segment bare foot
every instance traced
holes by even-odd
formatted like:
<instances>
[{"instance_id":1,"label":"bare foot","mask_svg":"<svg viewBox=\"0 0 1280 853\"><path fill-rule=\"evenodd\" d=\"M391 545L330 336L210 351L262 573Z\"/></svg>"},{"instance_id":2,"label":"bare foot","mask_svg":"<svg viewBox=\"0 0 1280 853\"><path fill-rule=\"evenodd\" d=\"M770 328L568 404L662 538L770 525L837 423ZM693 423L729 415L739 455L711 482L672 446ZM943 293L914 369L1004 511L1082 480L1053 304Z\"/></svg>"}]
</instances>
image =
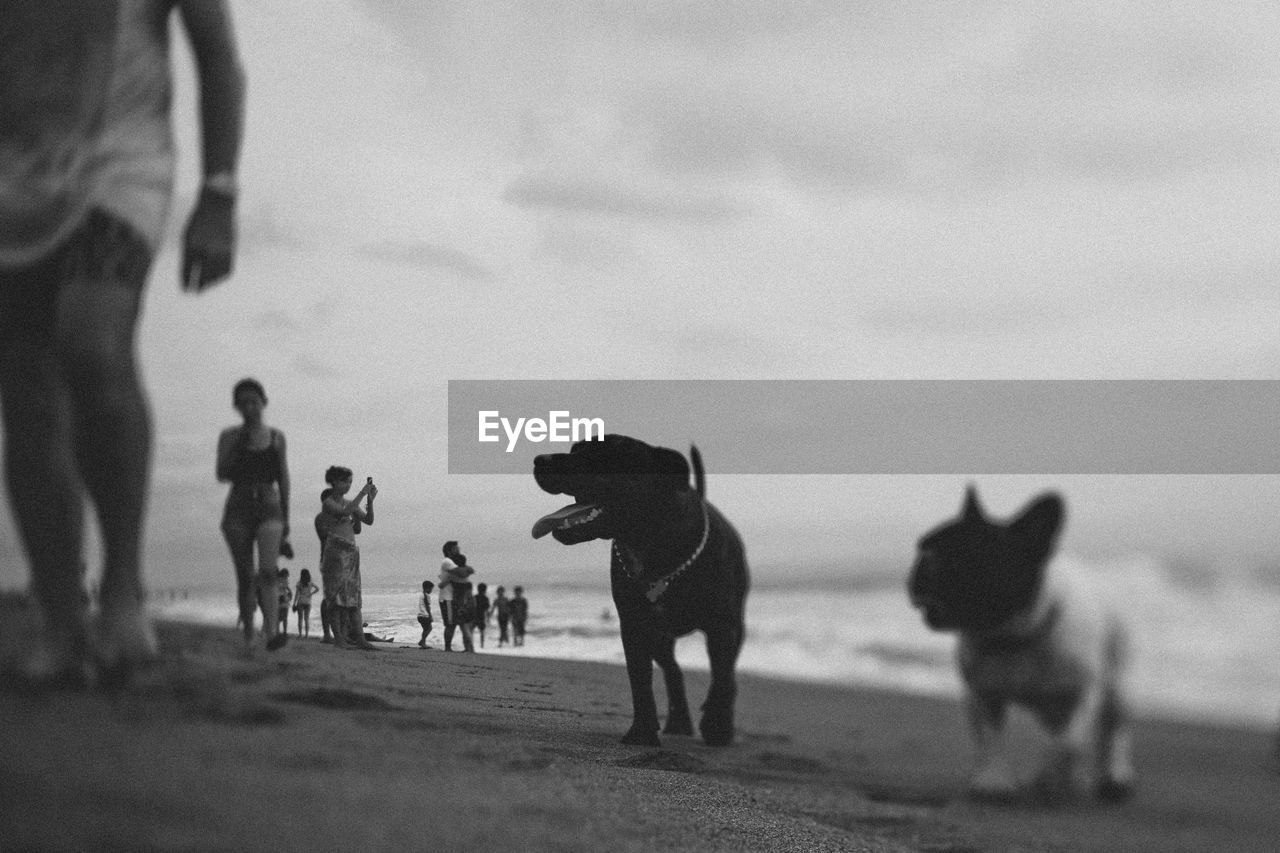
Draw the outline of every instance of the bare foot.
<instances>
[{"instance_id":1,"label":"bare foot","mask_svg":"<svg viewBox=\"0 0 1280 853\"><path fill-rule=\"evenodd\" d=\"M17 662L9 673L13 684L21 689L39 692L66 689L81 689L91 685L93 672L82 635L79 639L72 637L59 640L44 635L37 637L23 659Z\"/></svg>"},{"instance_id":2,"label":"bare foot","mask_svg":"<svg viewBox=\"0 0 1280 853\"><path fill-rule=\"evenodd\" d=\"M150 619L141 605L110 607L104 603L103 610L98 619L94 640L93 656L103 683L108 685L126 683L134 672L155 663L159 658L158 643Z\"/></svg>"}]
</instances>

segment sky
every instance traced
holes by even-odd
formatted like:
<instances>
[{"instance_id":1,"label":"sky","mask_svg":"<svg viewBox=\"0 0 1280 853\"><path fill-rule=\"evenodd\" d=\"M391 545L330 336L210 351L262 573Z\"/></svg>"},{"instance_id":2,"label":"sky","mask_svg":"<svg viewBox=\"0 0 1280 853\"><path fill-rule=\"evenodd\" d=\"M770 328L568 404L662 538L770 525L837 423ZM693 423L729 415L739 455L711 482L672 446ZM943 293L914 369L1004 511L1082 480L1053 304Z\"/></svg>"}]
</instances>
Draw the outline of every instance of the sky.
<instances>
[{"instance_id":1,"label":"sky","mask_svg":"<svg viewBox=\"0 0 1280 853\"><path fill-rule=\"evenodd\" d=\"M261 379L268 392L267 420L287 434L300 567L317 565L310 525L327 466L342 463L380 483L378 524L362 537L366 583L428 577L445 539L460 539L473 564L509 583L604 578L607 544L566 547L528 536L533 520L560 505L525 476L447 474L447 382L452 379L1280 379L1280 244L1274 239L1280 171L1280 6L1261 2L847 2L420 2L416 0L280 0L232 4L249 85L236 276L198 298L178 292L178 236L199 179L195 108L186 44L174 37L180 175L169 239L152 272L138 346L157 424L153 492L146 534L146 572L152 587L232 584L232 568L217 526L226 489L212 476L217 432L236 422L230 387L244 375ZM757 578L783 580L796 570L834 576L907 569L916 537L957 510L965 483L977 482L994 514L1009 515L1042 489L1062 489L1070 512L1064 546L1083 553L1169 552L1223 571L1275 565L1280 486L1275 477L947 476L712 476L709 495L743 533ZM7 511L0 513L0 586L27 582L21 549ZM678 450L715 436L661 436Z\"/></svg>"}]
</instances>

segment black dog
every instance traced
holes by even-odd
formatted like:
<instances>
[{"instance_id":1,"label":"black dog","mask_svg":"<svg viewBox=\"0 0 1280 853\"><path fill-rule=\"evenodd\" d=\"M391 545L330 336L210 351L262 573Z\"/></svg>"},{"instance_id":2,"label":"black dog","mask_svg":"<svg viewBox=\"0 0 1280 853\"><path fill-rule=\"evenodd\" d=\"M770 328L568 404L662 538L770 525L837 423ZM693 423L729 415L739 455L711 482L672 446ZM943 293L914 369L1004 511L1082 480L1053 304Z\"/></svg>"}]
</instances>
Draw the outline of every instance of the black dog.
<instances>
[{"instance_id":1,"label":"black dog","mask_svg":"<svg viewBox=\"0 0 1280 853\"><path fill-rule=\"evenodd\" d=\"M696 489L689 486L690 466L680 453L620 435L606 435L603 440L575 442L569 453L542 455L535 458L534 475L539 487L552 494L570 494L576 502L540 519L532 528L535 539L548 534L567 546L595 539L612 539L611 588L618 614L634 708L633 723L621 742L636 745L659 746L657 713L652 684L654 661L663 669L669 706L665 734L693 734L682 674L674 655L675 639L698 629L706 634L712 681L698 729L707 745L731 744L734 734L735 664L744 636L744 611L749 582L743 543L735 530L716 508L704 500L705 478L697 448L690 449Z\"/></svg>"}]
</instances>

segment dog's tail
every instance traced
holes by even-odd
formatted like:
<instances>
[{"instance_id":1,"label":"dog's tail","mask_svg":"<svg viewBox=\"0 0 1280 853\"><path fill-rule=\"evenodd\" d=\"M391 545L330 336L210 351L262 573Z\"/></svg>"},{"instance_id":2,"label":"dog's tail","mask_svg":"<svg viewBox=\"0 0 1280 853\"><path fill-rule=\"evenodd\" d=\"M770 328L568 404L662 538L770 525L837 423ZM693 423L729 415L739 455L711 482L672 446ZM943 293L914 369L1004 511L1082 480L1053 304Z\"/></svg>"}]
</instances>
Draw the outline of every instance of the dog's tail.
<instances>
[{"instance_id":1,"label":"dog's tail","mask_svg":"<svg viewBox=\"0 0 1280 853\"><path fill-rule=\"evenodd\" d=\"M705 498L706 494L705 481L705 474L700 453L695 445L691 444L690 457L694 475L695 488L700 497Z\"/></svg>"}]
</instances>

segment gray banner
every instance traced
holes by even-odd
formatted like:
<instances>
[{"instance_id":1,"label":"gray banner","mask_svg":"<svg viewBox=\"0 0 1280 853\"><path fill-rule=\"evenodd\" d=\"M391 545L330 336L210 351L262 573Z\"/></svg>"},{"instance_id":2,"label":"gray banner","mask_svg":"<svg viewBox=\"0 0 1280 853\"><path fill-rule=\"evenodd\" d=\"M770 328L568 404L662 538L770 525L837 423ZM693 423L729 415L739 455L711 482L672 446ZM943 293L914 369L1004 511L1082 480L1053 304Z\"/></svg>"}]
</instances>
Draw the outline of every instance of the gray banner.
<instances>
[{"instance_id":1,"label":"gray banner","mask_svg":"<svg viewBox=\"0 0 1280 853\"><path fill-rule=\"evenodd\" d=\"M732 474L1280 474L1280 381L1262 380L812 380L450 380L448 390L448 472L530 474L534 455L568 451L572 438L598 432L620 433L683 451L697 443L709 472Z\"/></svg>"}]
</instances>

